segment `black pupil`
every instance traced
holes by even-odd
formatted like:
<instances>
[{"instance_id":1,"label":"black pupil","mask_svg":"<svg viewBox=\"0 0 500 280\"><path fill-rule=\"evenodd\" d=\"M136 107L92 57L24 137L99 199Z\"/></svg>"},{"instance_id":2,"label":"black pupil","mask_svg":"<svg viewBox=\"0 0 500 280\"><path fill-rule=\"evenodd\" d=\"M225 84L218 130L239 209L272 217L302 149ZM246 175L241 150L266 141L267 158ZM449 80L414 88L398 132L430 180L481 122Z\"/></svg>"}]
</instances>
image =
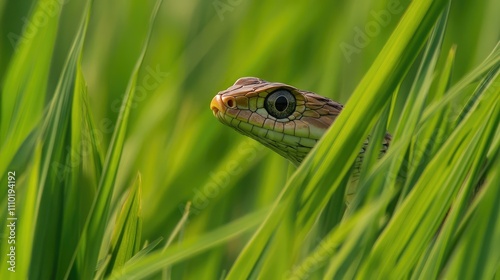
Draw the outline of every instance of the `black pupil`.
<instances>
[{"instance_id":1,"label":"black pupil","mask_svg":"<svg viewBox=\"0 0 500 280\"><path fill-rule=\"evenodd\" d=\"M288 105L288 101L287 100L284 96L281 96L276 99L275 106L276 109L281 112L285 110L286 109Z\"/></svg>"}]
</instances>

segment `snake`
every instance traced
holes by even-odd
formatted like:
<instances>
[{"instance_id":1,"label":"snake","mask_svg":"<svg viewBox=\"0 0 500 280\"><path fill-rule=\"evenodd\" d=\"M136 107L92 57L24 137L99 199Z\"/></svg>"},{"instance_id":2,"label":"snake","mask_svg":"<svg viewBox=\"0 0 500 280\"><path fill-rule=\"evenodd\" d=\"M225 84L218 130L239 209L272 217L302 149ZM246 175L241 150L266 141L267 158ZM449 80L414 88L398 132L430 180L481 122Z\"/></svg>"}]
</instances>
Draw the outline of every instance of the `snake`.
<instances>
[{"instance_id":1,"label":"snake","mask_svg":"<svg viewBox=\"0 0 500 280\"><path fill-rule=\"evenodd\" d=\"M219 91L211 101L210 106L214 116L222 123L251 138L256 140L290 161L293 165L298 166L334 122L343 109L343 105L326 97L279 82L270 82L254 77L244 77L239 79L231 86L227 90ZM387 150L392 139L390 134L386 132L379 155L383 155ZM366 139L354 165L358 170L370 138Z\"/></svg>"}]
</instances>

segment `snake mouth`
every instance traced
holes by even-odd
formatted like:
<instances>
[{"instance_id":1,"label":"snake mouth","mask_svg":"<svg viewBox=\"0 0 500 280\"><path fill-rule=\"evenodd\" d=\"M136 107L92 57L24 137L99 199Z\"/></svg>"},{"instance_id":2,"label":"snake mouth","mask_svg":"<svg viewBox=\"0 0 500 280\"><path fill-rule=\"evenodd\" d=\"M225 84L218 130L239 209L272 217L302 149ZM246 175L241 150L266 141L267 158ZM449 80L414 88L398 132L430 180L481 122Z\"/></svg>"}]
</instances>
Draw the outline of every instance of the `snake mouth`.
<instances>
[{"instance_id":1,"label":"snake mouth","mask_svg":"<svg viewBox=\"0 0 500 280\"><path fill-rule=\"evenodd\" d=\"M211 109L215 117L216 116L217 117L218 112L219 114L219 109L217 107L213 106L212 108L211 106Z\"/></svg>"}]
</instances>

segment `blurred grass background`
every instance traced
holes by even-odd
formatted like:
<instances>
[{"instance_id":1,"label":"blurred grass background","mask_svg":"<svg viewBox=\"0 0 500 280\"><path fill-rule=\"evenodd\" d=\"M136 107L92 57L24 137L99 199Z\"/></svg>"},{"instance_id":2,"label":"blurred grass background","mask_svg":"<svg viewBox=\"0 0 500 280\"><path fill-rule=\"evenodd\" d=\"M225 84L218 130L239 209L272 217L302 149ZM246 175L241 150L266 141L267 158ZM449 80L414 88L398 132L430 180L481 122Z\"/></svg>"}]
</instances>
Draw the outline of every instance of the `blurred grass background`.
<instances>
[{"instance_id":1,"label":"blurred grass background","mask_svg":"<svg viewBox=\"0 0 500 280\"><path fill-rule=\"evenodd\" d=\"M271 81L279 81L326 96L345 104L377 56L411 1L360 0L352 1L218 1L165 1L161 6L153 27L149 45L137 78L138 90L132 100L123 151L117 173L111 205L112 213L121 207L130 187L140 172L141 198L142 242L168 238L181 218L186 202L191 201L191 215L177 240L194 239L244 215L270 206L280 192L292 170L287 161L220 124L213 116L209 108L210 101L217 92L228 87L241 76L255 76ZM93 2L81 62L87 88L89 105L102 162L110 143L128 83L150 27L149 22L155 1L108 0ZM450 84L454 83L485 59L500 39L500 2L495 0L467 1L453 1L442 50L457 46ZM34 127L41 127L44 115L55 94L59 79L84 13L86 2L79 0L59 1L62 8L53 49L47 68L46 87L28 94L41 99L31 117ZM5 1L0 1L0 74L2 86L2 110L5 110L5 97L12 93L4 91L6 75L16 51L12 38L21 35L26 21L37 6L48 1ZM236 239L180 263L171 270L172 279L198 279L209 274L213 280L226 273L251 235L247 233ZM364 30L370 22L376 21L375 14L388 10L390 4L400 12L391 13L386 24L364 40L363 46L356 45L357 28ZM9 170L17 170L20 193L28 180L27 161L17 160L7 164ZM348 43L359 51L346 56L341 46ZM414 65L402 87L409 87L418 65ZM405 99L396 101L395 116L401 112ZM395 131L398 118L393 116L388 131ZM95 192L98 185L85 186ZM455 105L461 108L465 99ZM446 56L438 61L443 65Z\"/></svg>"}]
</instances>

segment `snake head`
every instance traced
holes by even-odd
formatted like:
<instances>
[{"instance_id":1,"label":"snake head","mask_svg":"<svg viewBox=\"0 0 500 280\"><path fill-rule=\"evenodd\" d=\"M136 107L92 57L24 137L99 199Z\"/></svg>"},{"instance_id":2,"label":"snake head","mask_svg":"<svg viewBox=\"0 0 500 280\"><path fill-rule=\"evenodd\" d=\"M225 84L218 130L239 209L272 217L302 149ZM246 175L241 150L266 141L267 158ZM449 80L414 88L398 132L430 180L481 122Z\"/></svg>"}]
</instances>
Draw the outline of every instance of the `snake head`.
<instances>
[{"instance_id":1,"label":"snake head","mask_svg":"<svg viewBox=\"0 0 500 280\"><path fill-rule=\"evenodd\" d=\"M289 160L296 165L298 165L335 120L344 106L336 102L311 92L301 90L287 84L270 82L254 77L246 77L238 79L229 89L220 92L212 99L210 107L214 115L220 121L241 133L258 141Z\"/></svg>"}]
</instances>

